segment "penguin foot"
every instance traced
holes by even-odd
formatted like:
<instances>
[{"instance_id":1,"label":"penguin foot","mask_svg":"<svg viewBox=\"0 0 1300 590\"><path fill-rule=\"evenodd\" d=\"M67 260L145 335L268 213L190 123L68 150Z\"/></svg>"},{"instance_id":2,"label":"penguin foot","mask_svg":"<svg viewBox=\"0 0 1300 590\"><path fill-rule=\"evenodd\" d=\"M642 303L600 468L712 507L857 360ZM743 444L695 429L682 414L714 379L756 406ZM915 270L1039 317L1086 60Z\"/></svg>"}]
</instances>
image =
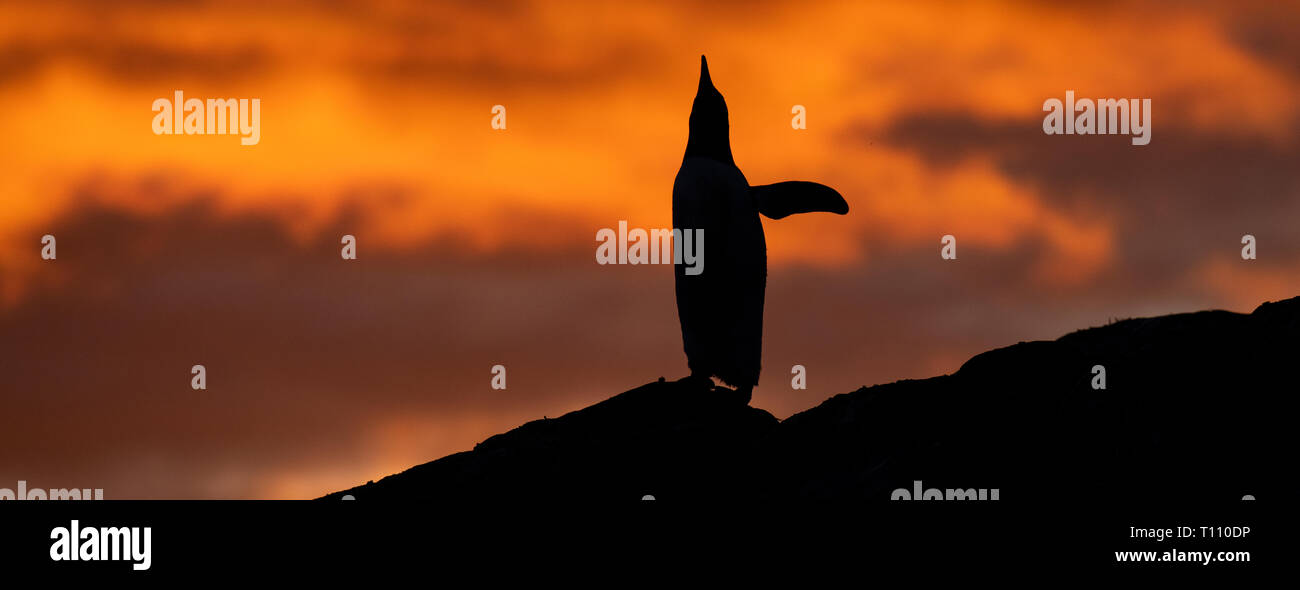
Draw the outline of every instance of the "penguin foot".
<instances>
[{"instance_id":1,"label":"penguin foot","mask_svg":"<svg viewBox=\"0 0 1300 590\"><path fill-rule=\"evenodd\" d=\"M736 388L734 391L736 400L742 405L747 406L750 404L752 397L752 386L742 386Z\"/></svg>"},{"instance_id":2,"label":"penguin foot","mask_svg":"<svg viewBox=\"0 0 1300 590\"><path fill-rule=\"evenodd\" d=\"M679 382L691 389L697 389L703 391L707 391L713 388L712 378L696 373L690 375L679 380Z\"/></svg>"}]
</instances>

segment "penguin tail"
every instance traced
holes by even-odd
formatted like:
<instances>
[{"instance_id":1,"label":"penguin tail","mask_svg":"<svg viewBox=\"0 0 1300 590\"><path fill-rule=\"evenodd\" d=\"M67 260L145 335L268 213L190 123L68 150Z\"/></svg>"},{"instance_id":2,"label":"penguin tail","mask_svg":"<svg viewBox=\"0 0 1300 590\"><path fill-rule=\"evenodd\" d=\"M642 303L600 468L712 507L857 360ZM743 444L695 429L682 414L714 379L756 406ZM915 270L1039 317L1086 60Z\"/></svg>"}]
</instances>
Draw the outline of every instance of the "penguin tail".
<instances>
[{"instance_id":1,"label":"penguin tail","mask_svg":"<svg viewBox=\"0 0 1300 590\"><path fill-rule=\"evenodd\" d=\"M793 214L812 212L829 212L843 215L849 211L849 206L840 194L832 188L818 183L802 181L790 181L764 185L752 186L748 189L760 214L772 219L780 219Z\"/></svg>"}]
</instances>

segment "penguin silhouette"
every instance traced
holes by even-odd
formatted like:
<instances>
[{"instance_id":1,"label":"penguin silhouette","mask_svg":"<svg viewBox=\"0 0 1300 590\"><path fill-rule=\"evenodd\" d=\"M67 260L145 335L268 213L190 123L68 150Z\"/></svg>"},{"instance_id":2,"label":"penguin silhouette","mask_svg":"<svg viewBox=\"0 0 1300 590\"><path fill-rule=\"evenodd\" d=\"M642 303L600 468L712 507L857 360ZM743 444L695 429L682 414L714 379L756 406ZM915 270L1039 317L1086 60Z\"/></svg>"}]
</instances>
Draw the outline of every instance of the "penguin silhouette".
<instances>
[{"instance_id":1,"label":"penguin silhouette","mask_svg":"<svg viewBox=\"0 0 1300 590\"><path fill-rule=\"evenodd\" d=\"M689 118L689 133L684 158L673 186L673 227L683 230L704 229L704 271L695 275L687 274L685 264L674 265L676 300L686 356L691 374L687 379L707 388L713 376L735 389L737 396L747 405L760 374L762 327L766 274L766 245L760 214L775 220L797 213L820 211L846 214L849 206L837 191L819 183L796 181L750 186L732 158L727 105L721 93L713 86L705 56L701 56L700 80Z\"/></svg>"}]
</instances>

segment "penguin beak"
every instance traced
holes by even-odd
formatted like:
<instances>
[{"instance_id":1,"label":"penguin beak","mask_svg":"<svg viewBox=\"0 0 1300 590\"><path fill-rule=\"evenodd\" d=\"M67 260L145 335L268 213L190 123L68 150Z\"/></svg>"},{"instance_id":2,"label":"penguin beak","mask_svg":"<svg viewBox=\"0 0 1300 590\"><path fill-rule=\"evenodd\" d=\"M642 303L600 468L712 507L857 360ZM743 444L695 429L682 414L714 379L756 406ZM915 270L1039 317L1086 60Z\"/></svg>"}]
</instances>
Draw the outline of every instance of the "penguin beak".
<instances>
[{"instance_id":1,"label":"penguin beak","mask_svg":"<svg viewBox=\"0 0 1300 590\"><path fill-rule=\"evenodd\" d=\"M703 54L701 57L701 70L698 90L703 91L707 89L712 89L713 87L708 69L707 60Z\"/></svg>"}]
</instances>

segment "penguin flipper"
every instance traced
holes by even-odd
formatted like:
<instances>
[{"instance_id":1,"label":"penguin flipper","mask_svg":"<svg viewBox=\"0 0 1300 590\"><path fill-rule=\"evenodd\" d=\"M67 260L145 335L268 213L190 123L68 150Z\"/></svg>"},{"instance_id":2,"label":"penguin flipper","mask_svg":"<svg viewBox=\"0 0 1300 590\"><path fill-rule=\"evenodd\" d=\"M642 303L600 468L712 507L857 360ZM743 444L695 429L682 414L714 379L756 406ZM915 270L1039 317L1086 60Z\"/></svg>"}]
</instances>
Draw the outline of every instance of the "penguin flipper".
<instances>
[{"instance_id":1,"label":"penguin flipper","mask_svg":"<svg viewBox=\"0 0 1300 590\"><path fill-rule=\"evenodd\" d=\"M793 214L811 212L829 212L843 215L849 211L848 204L838 192L827 186L818 183L803 181L789 181L748 187L759 213L771 219L780 219Z\"/></svg>"}]
</instances>

